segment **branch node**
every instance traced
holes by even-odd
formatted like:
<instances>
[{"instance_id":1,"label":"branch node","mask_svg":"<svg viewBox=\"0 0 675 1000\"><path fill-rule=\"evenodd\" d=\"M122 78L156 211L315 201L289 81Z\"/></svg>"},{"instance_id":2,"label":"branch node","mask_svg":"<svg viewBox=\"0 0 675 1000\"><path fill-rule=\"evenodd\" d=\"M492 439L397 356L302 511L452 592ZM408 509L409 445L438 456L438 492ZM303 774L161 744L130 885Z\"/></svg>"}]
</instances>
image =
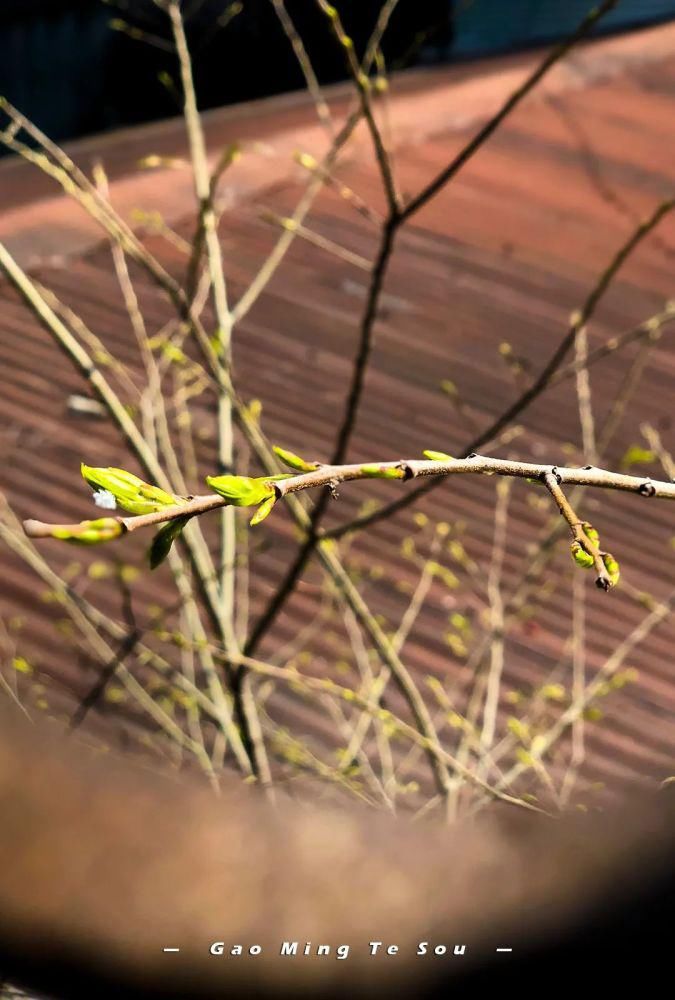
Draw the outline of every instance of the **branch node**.
<instances>
[{"instance_id":1,"label":"branch node","mask_svg":"<svg viewBox=\"0 0 675 1000\"><path fill-rule=\"evenodd\" d=\"M638 488L638 492L643 496L648 497L653 497L656 493L656 489L654 485L651 480L647 480L641 484Z\"/></svg>"}]
</instances>

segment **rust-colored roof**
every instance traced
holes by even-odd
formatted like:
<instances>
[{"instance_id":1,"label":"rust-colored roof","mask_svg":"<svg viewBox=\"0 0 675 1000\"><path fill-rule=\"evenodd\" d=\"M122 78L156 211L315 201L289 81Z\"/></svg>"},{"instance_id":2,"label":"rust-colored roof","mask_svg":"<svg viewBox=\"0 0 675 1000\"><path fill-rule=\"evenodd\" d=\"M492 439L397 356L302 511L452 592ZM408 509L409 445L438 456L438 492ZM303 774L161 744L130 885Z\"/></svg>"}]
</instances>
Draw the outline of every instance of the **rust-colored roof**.
<instances>
[{"instance_id":1,"label":"rust-colored roof","mask_svg":"<svg viewBox=\"0 0 675 1000\"><path fill-rule=\"evenodd\" d=\"M575 54L507 122L446 190L413 219L399 240L387 279L374 352L351 451L354 460L415 456L428 447L454 452L503 410L520 390L498 350L507 341L533 374L539 371L613 253L644 215L675 190L675 29L667 27L591 45ZM243 397L262 399L264 428L272 439L308 457L325 457L341 415L368 274L298 238L282 267L235 335L235 367ZM0 324L1 485L19 515L76 521L90 510L77 473L80 460L102 465L130 464L110 424L68 412L65 398L87 388L13 293L4 286ZM135 348L106 249L72 206L52 194L20 163L0 165L3 195L0 236L56 295L79 311L110 350L131 361ZM305 186L289 155L296 146L319 153L325 144L307 103L289 98L207 115L213 148L240 137L259 142L234 170L221 230L231 296L238 298L276 237L260 209L290 215ZM530 56L405 76L391 109L397 143L395 162L401 190L412 194L443 165L536 57ZM665 777L673 771L675 689L672 622L665 622L625 662L640 671L637 682L604 700L604 722L588 725L585 778L619 788L624 782ZM416 507L433 521L448 522L479 569L470 585L453 590L436 580L403 653L423 688L429 674L446 682L460 709L471 669L447 644L448 616L456 611L471 618L477 639L485 632L485 587L492 548L494 480L463 477L444 483ZM608 596L586 586L588 674L597 669L647 612L634 597L636 590L664 600L675 586L672 507L621 495L587 496L583 508L621 562L625 586ZM543 588L529 600L537 612L507 630L505 689L529 691L554 675L569 687L573 564L561 544ZM123 210L164 204L171 223L189 237L190 177L184 169L139 174L132 166L140 154L183 155L182 126L167 123L75 145L74 153L86 167L94 153L112 161L113 197ZM2 617L23 616L17 649L51 678L46 699L61 712L90 687L98 669L56 644L53 626L63 612L36 599L44 589L31 570L3 550ZM671 217L634 253L603 300L588 333L592 349L658 311L674 292L675 220ZM348 558L361 570L365 595L392 628L400 620L418 573L400 546L410 532L424 535L409 510L353 539ZM528 432L499 447L499 453L561 464L583 462L573 381L550 390L517 421ZM646 421L659 429L666 447L675 447L672 419L673 333L654 344L605 458L616 467ZM534 490L519 482L512 487L504 580L507 597L528 564L528 551L551 517ZM277 512L253 537L253 611L259 611L297 547L290 519ZM307 222L312 230L366 258L372 258L377 232L331 188L321 194ZM265 646L271 656L312 619L321 597L318 574L310 570ZM634 346L599 363L590 371L596 419L600 424L619 393ZM378 179L362 136L338 171L339 178L373 206L382 205ZM284 692L270 708L303 734L328 734L333 724L301 700ZM331 624L311 639L312 672L332 672L347 655L338 626ZM330 524L350 518L367 497L393 498L397 485L351 485L331 507ZM164 570L134 582L139 615L171 598ZM210 403L195 413L202 471L213 468L214 433ZM84 553L45 542L41 550L57 565L113 558L113 549ZM141 278L138 288L153 329L170 315L163 297ZM178 252L153 236L148 240L170 270L184 266ZM460 416L440 385L450 379L460 390L466 417ZM137 540L127 539L114 550L127 561L141 557ZM110 603L111 583L86 580L85 589ZM335 107L344 107L344 89L335 89ZM447 552L441 561L463 576ZM393 691L390 705L405 712Z\"/></svg>"}]
</instances>

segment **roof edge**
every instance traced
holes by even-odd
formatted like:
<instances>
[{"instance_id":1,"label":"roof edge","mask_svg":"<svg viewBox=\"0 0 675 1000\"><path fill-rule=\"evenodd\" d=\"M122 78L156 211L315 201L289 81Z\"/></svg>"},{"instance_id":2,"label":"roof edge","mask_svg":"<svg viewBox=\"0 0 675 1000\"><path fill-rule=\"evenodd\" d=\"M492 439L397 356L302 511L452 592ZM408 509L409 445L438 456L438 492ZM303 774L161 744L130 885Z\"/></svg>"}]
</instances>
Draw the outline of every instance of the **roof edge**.
<instances>
[{"instance_id":1,"label":"roof edge","mask_svg":"<svg viewBox=\"0 0 675 1000\"><path fill-rule=\"evenodd\" d=\"M389 103L394 146L399 147L423 141L431 136L462 130L490 116L540 61L543 49L435 68L414 69L397 75ZM203 117L208 143L214 159L228 142L242 141L247 154L229 173L224 196L228 208L271 187L296 179L299 169L292 155L298 148L320 158L329 148L329 138L317 120L311 96L302 91L205 111ZM95 159L102 159L109 173L111 199L122 216L130 221L135 209L160 213L170 226L185 216L195 198L189 166L139 171L138 159L151 153L184 160L188 152L182 118L174 118L76 140L65 147L82 169L89 170ZM100 228L63 193L54 194L52 181L37 174L36 168L15 157L0 162L0 176L6 209L0 213L0 238L25 268L45 263L61 263L98 245L103 237ZM615 78L640 65L661 61L675 54L675 23L586 42L551 70L530 99L585 87L600 80ZM324 89L330 108L337 117L345 114L352 96L350 84L337 84ZM371 155L368 135L359 131L350 144L349 157L353 160Z\"/></svg>"}]
</instances>

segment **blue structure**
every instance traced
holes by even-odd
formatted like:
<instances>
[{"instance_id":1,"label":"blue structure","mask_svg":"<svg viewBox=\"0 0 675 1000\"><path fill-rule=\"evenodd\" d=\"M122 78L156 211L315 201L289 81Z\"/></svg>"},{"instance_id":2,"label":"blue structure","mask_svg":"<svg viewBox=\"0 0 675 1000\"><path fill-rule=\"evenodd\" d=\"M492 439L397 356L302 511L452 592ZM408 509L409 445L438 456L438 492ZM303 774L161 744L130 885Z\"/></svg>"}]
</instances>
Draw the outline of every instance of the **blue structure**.
<instances>
[{"instance_id":1,"label":"blue structure","mask_svg":"<svg viewBox=\"0 0 675 1000\"><path fill-rule=\"evenodd\" d=\"M455 0L455 38L449 53L450 57L469 57L513 50L556 40L571 32L584 16L598 2L590 0ZM602 18L595 33L603 33L630 28L675 18L675 0L620 0L616 8Z\"/></svg>"}]
</instances>

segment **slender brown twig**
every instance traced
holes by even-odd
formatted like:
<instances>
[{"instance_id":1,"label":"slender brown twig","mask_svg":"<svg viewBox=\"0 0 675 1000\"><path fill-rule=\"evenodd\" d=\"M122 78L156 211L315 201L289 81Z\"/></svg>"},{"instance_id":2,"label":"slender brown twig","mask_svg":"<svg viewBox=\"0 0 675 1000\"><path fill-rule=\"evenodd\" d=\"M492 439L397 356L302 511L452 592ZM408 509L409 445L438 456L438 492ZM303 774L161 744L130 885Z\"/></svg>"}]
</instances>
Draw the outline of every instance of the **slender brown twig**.
<instances>
[{"instance_id":1,"label":"slender brown twig","mask_svg":"<svg viewBox=\"0 0 675 1000\"><path fill-rule=\"evenodd\" d=\"M675 206L675 199L670 198L659 203L647 219L643 220L616 252L587 297L580 310L573 314L567 331L549 360L533 383L504 411L484 430L475 436L461 451L462 457L475 451L491 441L507 427L547 389L561 379L554 378L574 342L579 330L586 326L593 315L601 299L622 265L643 240ZM437 483L430 483L422 486L403 497L347 524L338 526L325 533L325 537L338 538L348 532L360 530L413 504L422 496L434 489ZM652 332L650 319L628 334L631 340ZM576 373L580 368L575 362L570 368L570 374ZM663 320L670 321L671 310L666 310ZM592 360L598 360L599 355Z\"/></svg>"},{"instance_id":2,"label":"slender brown twig","mask_svg":"<svg viewBox=\"0 0 675 1000\"><path fill-rule=\"evenodd\" d=\"M612 10L617 4L619 0L604 0L598 6L593 8L581 22L573 33L557 45L536 68L510 96L499 110L479 131L470 142L457 155L431 182L403 208L401 215L404 222L435 197L456 175L490 137L514 109L536 86L552 67L568 54L577 43L586 37L599 20Z\"/></svg>"},{"instance_id":3,"label":"slender brown twig","mask_svg":"<svg viewBox=\"0 0 675 1000\"><path fill-rule=\"evenodd\" d=\"M372 345L373 331L382 290L397 231L410 216L452 179L518 104L522 101L553 66L616 4L617 0L607 0L585 18L574 33L549 54L436 180L426 188L405 209L401 209L390 167L390 162L372 113L369 95L367 71L378 45L368 47L363 66L358 65L335 9L321 0L317 0L320 7L330 9L330 17L339 41L346 49L349 67L361 98L361 110L369 125L387 197L388 215L381 231L381 238L372 272L360 327L359 344L343 418L336 442L333 460L336 464L344 460L356 420ZM253 653L292 593L316 547L319 536L319 526L327 507L328 497L321 497L313 510L310 528L294 560L255 626L246 646L248 654ZM330 533L333 538L365 526L406 506L432 487L427 485L373 514L356 520ZM480 435L468 445L464 453L468 454L495 437L516 416L515 412L488 436ZM381 36L395 5L391 3L376 27ZM531 400L523 402L524 409Z\"/></svg>"},{"instance_id":4,"label":"slender brown twig","mask_svg":"<svg viewBox=\"0 0 675 1000\"><path fill-rule=\"evenodd\" d=\"M562 490L556 469L545 474L543 478L546 486L558 506L561 513L568 525L573 538L592 558L596 574L596 582L598 587L608 591L612 585L612 580L605 566L599 546L589 538L584 529L584 522L580 519Z\"/></svg>"},{"instance_id":5,"label":"slender brown twig","mask_svg":"<svg viewBox=\"0 0 675 1000\"><path fill-rule=\"evenodd\" d=\"M430 476L477 475L499 475L544 483L559 503L558 487L566 484L632 493L640 496L675 500L675 483L615 472L590 466L580 467L556 466L474 455L465 459L429 460L408 459L375 463L340 465L321 465L314 471L290 476L284 479L267 481L279 500L304 490L328 487L345 482L379 478L405 480ZM194 497L181 504L163 507L152 513L114 518L122 527L124 532L132 532L179 518L198 516L228 505L228 499L215 493ZM77 529L80 525L54 525L30 519L24 522L26 534L32 537L53 537L53 529ZM563 512L567 518L569 511L565 508Z\"/></svg>"},{"instance_id":6,"label":"slender brown twig","mask_svg":"<svg viewBox=\"0 0 675 1000\"><path fill-rule=\"evenodd\" d=\"M364 67L357 59L352 39L346 34L337 9L325 0L315 0L317 5L327 17L337 41L345 53L346 64L358 95L362 114L370 133L377 163L381 174L390 215L397 215L399 211L399 198L393 173L391 156L385 146L382 134L375 120L372 102L371 81Z\"/></svg>"}]
</instances>

